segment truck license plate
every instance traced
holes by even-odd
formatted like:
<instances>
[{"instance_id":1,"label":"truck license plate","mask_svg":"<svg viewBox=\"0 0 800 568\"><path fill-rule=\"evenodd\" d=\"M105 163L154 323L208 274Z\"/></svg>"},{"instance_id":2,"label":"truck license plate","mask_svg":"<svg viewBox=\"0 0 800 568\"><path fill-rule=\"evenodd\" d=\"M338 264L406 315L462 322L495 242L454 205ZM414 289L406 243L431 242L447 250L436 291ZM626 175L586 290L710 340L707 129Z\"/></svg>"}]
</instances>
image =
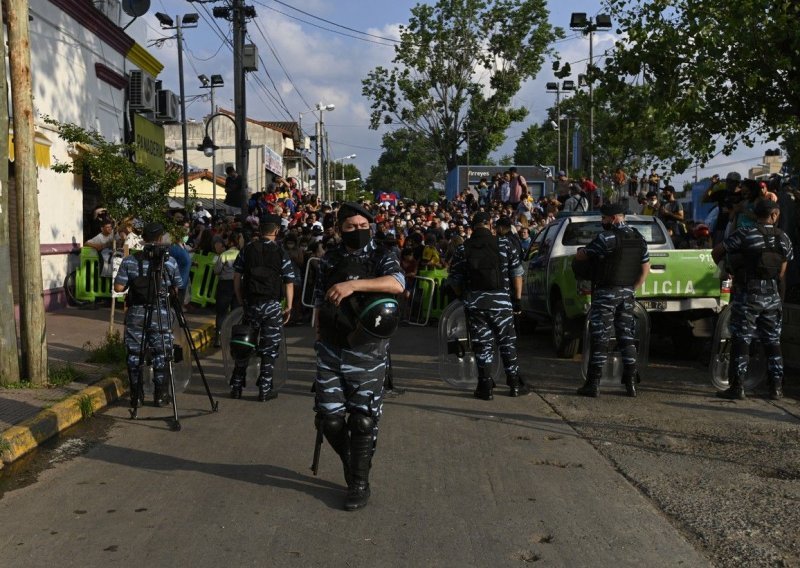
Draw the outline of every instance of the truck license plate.
<instances>
[{"instance_id":1,"label":"truck license plate","mask_svg":"<svg viewBox=\"0 0 800 568\"><path fill-rule=\"evenodd\" d=\"M667 308L667 302L658 300L638 300L647 311L665 311Z\"/></svg>"}]
</instances>

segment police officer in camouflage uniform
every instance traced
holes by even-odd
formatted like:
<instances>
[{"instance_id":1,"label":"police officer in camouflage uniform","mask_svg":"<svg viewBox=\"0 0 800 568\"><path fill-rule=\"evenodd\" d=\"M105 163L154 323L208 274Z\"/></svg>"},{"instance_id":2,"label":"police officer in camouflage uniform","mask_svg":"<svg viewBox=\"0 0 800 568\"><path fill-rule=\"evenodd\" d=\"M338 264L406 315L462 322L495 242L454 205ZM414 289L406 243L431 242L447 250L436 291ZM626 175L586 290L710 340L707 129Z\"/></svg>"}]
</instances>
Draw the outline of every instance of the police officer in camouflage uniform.
<instances>
[{"instance_id":1,"label":"police officer in camouflage uniform","mask_svg":"<svg viewBox=\"0 0 800 568\"><path fill-rule=\"evenodd\" d=\"M623 382L629 397L636 397L635 384L638 380L637 349L635 338L634 291L643 284L649 273L650 263L647 245L640 233L625 223L623 206L616 204L606 204L600 210L603 230L584 248L579 249L576 254L576 262L591 262L593 274L591 308L589 315L591 342L590 360L585 384L576 391L581 396L598 397L599 385L607 358L612 332L614 332L623 363Z\"/></svg>"},{"instance_id":2,"label":"police officer in camouflage uniform","mask_svg":"<svg viewBox=\"0 0 800 568\"><path fill-rule=\"evenodd\" d=\"M281 226L281 218L276 215L265 215L260 225L261 238L246 245L238 255L233 265L234 275L234 292L243 309L242 324L249 325L260 334L256 351L260 358L260 369L257 384L259 390L258 401L262 402L274 399L279 395L273 387L273 376L274 364L279 352L283 325L289 321L292 311L295 271L286 251L275 242ZM232 398L241 398L249 359L237 360L230 381ZM281 306L281 298L285 299L285 308Z\"/></svg>"},{"instance_id":3,"label":"police officer in camouflage uniform","mask_svg":"<svg viewBox=\"0 0 800 568\"><path fill-rule=\"evenodd\" d=\"M357 203L345 203L338 210L336 224L343 243L322 257L314 291L317 337L315 347L317 358L317 373L314 385L316 424L342 461L348 489L344 504L345 510L355 510L366 506L370 495L369 472L377 438L377 425L381 415L388 339L379 339L351 346L342 328L343 302L351 302L364 293L400 294L404 291L405 281L398 259L394 253L382 247L378 248L371 236L372 215Z\"/></svg>"},{"instance_id":4,"label":"police officer in camouflage uniform","mask_svg":"<svg viewBox=\"0 0 800 568\"><path fill-rule=\"evenodd\" d=\"M733 274L733 286L730 305L731 315L729 327L732 343L731 356L728 373L729 389L716 393L724 399L745 399L743 382L747 374L750 344L756 336L763 346L767 360L767 370L771 400L781 399L784 374L781 348L782 304L785 271L788 263L793 257L792 245L788 236L774 225L781 214L777 204L767 199L762 199L755 206L756 226L740 228L712 250L714 260L718 262L726 256L728 268Z\"/></svg>"},{"instance_id":5,"label":"police officer in camouflage uniform","mask_svg":"<svg viewBox=\"0 0 800 568\"><path fill-rule=\"evenodd\" d=\"M511 242L507 236L496 236L492 234L490 217L487 213L479 212L472 217L473 232L471 237L456 249L449 271L449 280L454 290L463 300L472 347L478 367L478 385L473 395L483 400L492 400L494 384L491 373L494 356L494 341L497 342L512 397L529 394L531 388L521 380L517 361L516 336L514 325L514 312L520 312L523 270L519 255L519 248Z\"/></svg>"},{"instance_id":6,"label":"police officer in camouflage uniform","mask_svg":"<svg viewBox=\"0 0 800 568\"><path fill-rule=\"evenodd\" d=\"M141 377L140 364L149 349L152 353L154 392L154 403L158 408L168 402L168 372L173 350L173 340L171 311L169 307L168 294L182 287L182 282L175 259L168 255L166 248L159 248L156 244L164 232L164 227L159 223L149 223L143 227L144 250L124 258L114 281L114 290L119 293L128 290L126 301L127 309L125 317L125 344L127 351L127 364L131 395L130 406L135 409L145 401L139 398ZM148 259L149 253L161 251L164 255L163 267L160 284L154 294L150 294L147 284L152 284L150 291L157 283L150 279L151 263ZM149 327L145 330L146 316L149 305L152 309ZM145 352L141 353L143 336L147 336L144 345Z\"/></svg>"}]
</instances>

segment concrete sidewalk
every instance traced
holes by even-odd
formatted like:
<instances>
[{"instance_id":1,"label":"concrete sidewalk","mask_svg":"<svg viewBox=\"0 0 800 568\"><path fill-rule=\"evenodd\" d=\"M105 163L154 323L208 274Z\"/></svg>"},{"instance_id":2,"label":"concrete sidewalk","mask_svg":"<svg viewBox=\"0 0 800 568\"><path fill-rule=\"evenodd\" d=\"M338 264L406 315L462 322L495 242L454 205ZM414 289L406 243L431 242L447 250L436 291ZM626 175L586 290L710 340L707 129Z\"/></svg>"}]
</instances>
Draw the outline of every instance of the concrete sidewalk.
<instances>
[{"instance_id":1,"label":"concrete sidewalk","mask_svg":"<svg viewBox=\"0 0 800 568\"><path fill-rule=\"evenodd\" d=\"M120 367L87 363L90 352L90 343L95 346L102 343L108 331L110 308L106 306L95 306L88 309L71 308L46 314L49 369L70 366L82 374L81 379L62 386L37 388L0 388L0 468L30 451L40 443L79 421L88 410L88 398L95 412L120 397L127 390L127 378L124 372L119 372ZM214 323L213 309L193 307L185 315L196 346L200 350L210 346L213 339ZM115 313L115 329L124 334L124 312L118 308Z\"/></svg>"}]
</instances>

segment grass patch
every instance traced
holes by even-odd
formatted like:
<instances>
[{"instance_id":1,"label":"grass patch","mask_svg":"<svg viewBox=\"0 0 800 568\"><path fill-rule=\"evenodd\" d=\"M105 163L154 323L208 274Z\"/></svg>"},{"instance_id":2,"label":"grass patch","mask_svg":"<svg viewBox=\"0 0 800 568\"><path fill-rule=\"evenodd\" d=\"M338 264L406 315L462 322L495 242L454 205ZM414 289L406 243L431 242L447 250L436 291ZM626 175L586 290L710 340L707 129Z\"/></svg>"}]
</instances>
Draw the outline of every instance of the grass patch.
<instances>
[{"instance_id":1,"label":"grass patch","mask_svg":"<svg viewBox=\"0 0 800 568\"><path fill-rule=\"evenodd\" d=\"M9 441L5 439L0 439L0 454L3 454L10 451L11 449L11 445Z\"/></svg>"},{"instance_id":2,"label":"grass patch","mask_svg":"<svg viewBox=\"0 0 800 568\"><path fill-rule=\"evenodd\" d=\"M84 349L90 352L87 362L91 363L106 364L117 364L126 362L126 348L122 336L118 330L106 335L102 342L96 346L89 342L84 345Z\"/></svg>"},{"instance_id":3,"label":"grass patch","mask_svg":"<svg viewBox=\"0 0 800 568\"><path fill-rule=\"evenodd\" d=\"M26 389L35 388L37 387L27 380L23 380L19 382L13 382L2 385L2 389Z\"/></svg>"},{"instance_id":4,"label":"grass patch","mask_svg":"<svg viewBox=\"0 0 800 568\"><path fill-rule=\"evenodd\" d=\"M48 382L49 386L62 386L77 381L85 380L86 374L76 369L72 365L68 364L63 366L50 367L48 375Z\"/></svg>"},{"instance_id":5,"label":"grass patch","mask_svg":"<svg viewBox=\"0 0 800 568\"><path fill-rule=\"evenodd\" d=\"M84 395L78 398L78 405L82 415L82 419L86 419L94 415L94 411L92 402L91 397L87 395Z\"/></svg>"}]
</instances>

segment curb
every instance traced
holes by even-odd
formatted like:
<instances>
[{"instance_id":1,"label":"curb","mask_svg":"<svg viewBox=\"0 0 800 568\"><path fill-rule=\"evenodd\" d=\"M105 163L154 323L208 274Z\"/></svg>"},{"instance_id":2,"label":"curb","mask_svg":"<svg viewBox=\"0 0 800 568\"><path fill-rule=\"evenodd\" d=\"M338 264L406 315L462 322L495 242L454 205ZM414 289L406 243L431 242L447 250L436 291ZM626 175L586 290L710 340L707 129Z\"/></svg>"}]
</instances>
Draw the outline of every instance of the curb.
<instances>
[{"instance_id":1,"label":"curb","mask_svg":"<svg viewBox=\"0 0 800 568\"><path fill-rule=\"evenodd\" d=\"M0 470L34 449L41 443L106 407L128 392L127 381L115 376L108 376L46 409L41 411L35 416L0 433ZM211 345L214 337L214 321L209 321L191 332L192 339L199 352Z\"/></svg>"}]
</instances>

